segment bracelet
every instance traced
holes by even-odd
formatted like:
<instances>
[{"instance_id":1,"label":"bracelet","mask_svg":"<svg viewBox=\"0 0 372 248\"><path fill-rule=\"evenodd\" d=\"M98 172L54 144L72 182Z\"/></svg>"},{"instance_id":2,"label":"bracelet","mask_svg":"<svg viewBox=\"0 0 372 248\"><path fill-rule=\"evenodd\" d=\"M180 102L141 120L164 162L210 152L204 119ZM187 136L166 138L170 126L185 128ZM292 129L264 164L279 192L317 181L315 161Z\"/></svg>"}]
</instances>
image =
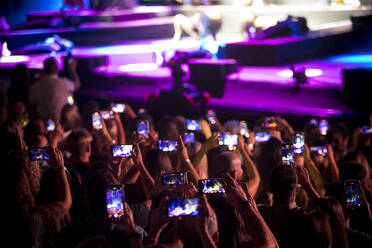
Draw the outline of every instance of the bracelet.
<instances>
[{"instance_id":1,"label":"bracelet","mask_svg":"<svg viewBox=\"0 0 372 248\"><path fill-rule=\"evenodd\" d=\"M187 163L190 163L192 161L189 159L185 159L186 164Z\"/></svg>"},{"instance_id":2,"label":"bracelet","mask_svg":"<svg viewBox=\"0 0 372 248\"><path fill-rule=\"evenodd\" d=\"M128 240L134 238L142 239L140 238L142 238L141 234L140 234L136 232L134 233L133 233L127 236L127 238Z\"/></svg>"},{"instance_id":3,"label":"bracelet","mask_svg":"<svg viewBox=\"0 0 372 248\"><path fill-rule=\"evenodd\" d=\"M56 170L61 169L65 169L65 166L58 166L54 169Z\"/></svg>"}]
</instances>

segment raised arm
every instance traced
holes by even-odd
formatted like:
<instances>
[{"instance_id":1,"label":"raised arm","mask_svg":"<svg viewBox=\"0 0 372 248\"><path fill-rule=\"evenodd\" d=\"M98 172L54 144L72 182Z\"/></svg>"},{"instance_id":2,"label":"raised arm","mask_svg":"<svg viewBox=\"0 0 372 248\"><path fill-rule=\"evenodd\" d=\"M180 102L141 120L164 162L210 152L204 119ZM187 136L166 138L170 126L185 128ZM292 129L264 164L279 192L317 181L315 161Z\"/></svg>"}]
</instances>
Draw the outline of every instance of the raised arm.
<instances>
[{"instance_id":1,"label":"raised arm","mask_svg":"<svg viewBox=\"0 0 372 248\"><path fill-rule=\"evenodd\" d=\"M325 194L325 187L323 179L320 172L313 161L312 160L310 156L310 152L308 147L305 143L304 148L303 154L304 156L304 165L308 172L313 185L316 190L320 195L320 196L324 196Z\"/></svg>"},{"instance_id":2,"label":"raised arm","mask_svg":"<svg viewBox=\"0 0 372 248\"><path fill-rule=\"evenodd\" d=\"M332 183L333 182L335 182L339 180L339 171L334 155L333 149L331 145L329 143L327 146L328 151L327 156L330 170L331 176Z\"/></svg>"},{"instance_id":3,"label":"raised arm","mask_svg":"<svg viewBox=\"0 0 372 248\"><path fill-rule=\"evenodd\" d=\"M184 144L182 136L179 136L178 143L178 147L180 154L181 157L185 164L187 169L191 171L191 172L195 177L196 180L199 180L200 178L199 174L198 173L193 165L193 164L189 158L188 152L186 147Z\"/></svg>"},{"instance_id":4,"label":"raised arm","mask_svg":"<svg viewBox=\"0 0 372 248\"><path fill-rule=\"evenodd\" d=\"M201 148L191 159L193 165L195 165L195 168L198 169L198 167L202 164L199 162L201 162L203 158L207 153L210 150L218 146L219 145L218 140L218 133L214 133L209 139L204 142Z\"/></svg>"},{"instance_id":5,"label":"raised arm","mask_svg":"<svg viewBox=\"0 0 372 248\"><path fill-rule=\"evenodd\" d=\"M114 118L116 122L118 127L119 137L118 143L121 144L125 144L126 140L125 134L121 119L119 113L114 113Z\"/></svg>"}]
</instances>

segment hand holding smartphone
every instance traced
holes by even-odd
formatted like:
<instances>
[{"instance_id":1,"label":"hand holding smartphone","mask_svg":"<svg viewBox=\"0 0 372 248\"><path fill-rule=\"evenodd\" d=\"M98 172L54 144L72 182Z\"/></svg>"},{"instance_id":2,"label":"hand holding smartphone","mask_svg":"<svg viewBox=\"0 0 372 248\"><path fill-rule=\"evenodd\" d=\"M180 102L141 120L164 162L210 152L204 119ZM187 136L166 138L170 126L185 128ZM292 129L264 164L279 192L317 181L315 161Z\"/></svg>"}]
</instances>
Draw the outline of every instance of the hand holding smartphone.
<instances>
[{"instance_id":1,"label":"hand holding smartphone","mask_svg":"<svg viewBox=\"0 0 372 248\"><path fill-rule=\"evenodd\" d=\"M294 144L293 142L294 148L294 152L297 154L302 154L302 153L304 150L304 134L302 133L295 133L294 138Z\"/></svg>"},{"instance_id":2,"label":"hand holding smartphone","mask_svg":"<svg viewBox=\"0 0 372 248\"><path fill-rule=\"evenodd\" d=\"M163 174L161 177L161 181L164 186L169 186L184 185L186 182L186 178L185 174L181 172L182 173L171 173Z\"/></svg>"},{"instance_id":3,"label":"hand holding smartphone","mask_svg":"<svg viewBox=\"0 0 372 248\"><path fill-rule=\"evenodd\" d=\"M178 141L176 140L160 140L159 139L158 144L159 149L165 152L168 152L177 151Z\"/></svg>"},{"instance_id":4,"label":"hand holding smartphone","mask_svg":"<svg viewBox=\"0 0 372 248\"><path fill-rule=\"evenodd\" d=\"M270 132L259 132L255 134L255 140L258 144L259 143L265 142L269 140L271 136Z\"/></svg>"},{"instance_id":5,"label":"hand holding smartphone","mask_svg":"<svg viewBox=\"0 0 372 248\"><path fill-rule=\"evenodd\" d=\"M112 111L119 113L123 113L125 110L125 104L118 103L114 103L113 105L112 103Z\"/></svg>"},{"instance_id":6,"label":"hand holding smartphone","mask_svg":"<svg viewBox=\"0 0 372 248\"><path fill-rule=\"evenodd\" d=\"M121 221L120 220L125 213L124 212L124 190L122 185L112 185L108 187L106 191L106 201L107 217L111 220L115 222Z\"/></svg>"},{"instance_id":7,"label":"hand holding smartphone","mask_svg":"<svg viewBox=\"0 0 372 248\"><path fill-rule=\"evenodd\" d=\"M224 179L220 178L211 178L209 179L202 179L198 181L199 188L199 192L203 193L204 194L209 194L224 193L225 191L223 187L223 183L222 183Z\"/></svg>"},{"instance_id":8,"label":"hand holding smartphone","mask_svg":"<svg viewBox=\"0 0 372 248\"><path fill-rule=\"evenodd\" d=\"M101 116L99 112L96 112L92 114L92 122L93 128L97 130L101 130L103 127L103 125L101 121Z\"/></svg>"},{"instance_id":9,"label":"hand holding smartphone","mask_svg":"<svg viewBox=\"0 0 372 248\"><path fill-rule=\"evenodd\" d=\"M168 203L168 215L169 217L188 216L198 216L199 212L199 199L197 198L186 198L184 199L177 199L169 200Z\"/></svg>"},{"instance_id":10,"label":"hand holding smartphone","mask_svg":"<svg viewBox=\"0 0 372 248\"><path fill-rule=\"evenodd\" d=\"M344 181L344 186L346 198L346 202L348 207L357 207L361 206L361 196L360 181L358 180L346 180L348 181Z\"/></svg>"},{"instance_id":11,"label":"hand holding smartphone","mask_svg":"<svg viewBox=\"0 0 372 248\"><path fill-rule=\"evenodd\" d=\"M184 136L184 143L186 144L195 142L195 137L194 133L185 133Z\"/></svg>"},{"instance_id":12,"label":"hand holding smartphone","mask_svg":"<svg viewBox=\"0 0 372 248\"><path fill-rule=\"evenodd\" d=\"M52 132L50 131L54 131L55 127L56 126L54 121L50 119L49 118L46 122L47 131Z\"/></svg>"},{"instance_id":13,"label":"hand holding smartphone","mask_svg":"<svg viewBox=\"0 0 372 248\"><path fill-rule=\"evenodd\" d=\"M50 158L49 154L48 153L46 148L29 148L28 151L29 159L33 161L38 161L49 160Z\"/></svg>"},{"instance_id":14,"label":"hand holding smartphone","mask_svg":"<svg viewBox=\"0 0 372 248\"><path fill-rule=\"evenodd\" d=\"M131 157L132 155L133 146L131 145L113 145L112 148L112 153L113 157Z\"/></svg>"},{"instance_id":15,"label":"hand holding smartphone","mask_svg":"<svg viewBox=\"0 0 372 248\"><path fill-rule=\"evenodd\" d=\"M322 135L327 135L329 127L328 120L324 119L323 119L319 121L319 130Z\"/></svg>"},{"instance_id":16,"label":"hand holding smartphone","mask_svg":"<svg viewBox=\"0 0 372 248\"><path fill-rule=\"evenodd\" d=\"M283 145L282 146L282 160L283 164L290 165L292 165L294 162L294 148L293 144L285 144Z\"/></svg>"},{"instance_id":17,"label":"hand holding smartphone","mask_svg":"<svg viewBox=\"0 0 372 248\"><path fill-rule=\"evenodd\" d=\"M199 131L201 130L201 126L199 121L197 120L193 120L187 119L186 122L186 129L190 131Z\"/></svg>"}]
</instances>

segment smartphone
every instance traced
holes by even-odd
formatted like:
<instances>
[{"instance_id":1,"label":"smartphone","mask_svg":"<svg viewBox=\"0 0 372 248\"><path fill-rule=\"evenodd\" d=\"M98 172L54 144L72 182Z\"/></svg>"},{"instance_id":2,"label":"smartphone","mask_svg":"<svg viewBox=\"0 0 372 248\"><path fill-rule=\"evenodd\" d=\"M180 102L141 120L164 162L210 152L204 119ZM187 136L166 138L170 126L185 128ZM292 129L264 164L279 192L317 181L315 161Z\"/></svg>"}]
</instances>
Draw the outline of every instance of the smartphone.
<instances>
[{"instance_id":1,"label":"smartphone","mask_svg":"<svg viewBox=\"0 0 372 248\"><path fill-rule=\"evenodd\" d=\"M246 121L240 121L239 124L239 134L240 134L244 137L249 138L249 134L248 127Z\"/></svg>"},{"instance_id":2,"label":"smartphone","mask_svg":"<svg viewBox=\"0 0 372 248\"><path fill-rule=\"evenodd\" d=\"M185 144L190 143L196 142L195 141L195 137L194 133L185 133L184 136L184 142Z\"/></svg>"},{"instance_id":3,"label":"smartphone","mask_svg":"<svg viewBox=\"0 0 372 248\"><path fill-rule=\"evenodd\" d=\"M317 146L315 147L310 147L310 151L315 152L317 152L319 155L326 156L328 152L327 146Z\"/></svg>"},{"instance_id":4,"label":"smartphone","mask_svg":"<svg viewBox=\"0 0 372 248\"><path fill-rule=\"evenodd\" d=\"M329 128L328 124L328 120L324 119L323 119L319 121L319 130L322 135L327 135L328 130Z\"/></svg>"},{"instance_id":5,"label":"smartphone","mask_svg":"<svg viewBox=\"0 0 372 248\"><path fill-rule=\"evenodd\" d=\"M344 181L344 185L346 198L346 202L348 207L356 207L361 206L361 201L360 182L357 180L346 180L348 181Z\"/></svg>"},{"instance_id":6,"label":"smartphone","mask_svg":"<svg viewBox=\"0 0 372 248\"><path fill-rule=\"evenodd\" d=\"M199 188L199 192L206 194L210 194L223 193L225 192L222 182L223 182L223 179L219 178L212 178L210 179L202 179L198 181Z\"/></svg>"},{"instance_id":7,"label":"smartphone","mask_svg":"<svg viewBox=\"0 0 372 248\"><path fill-rule=\"evenodd\" d=\"M185 198L183 199L177 199L169 200L168 203L168 215L169 217L188 216L198 216L199 212L199 199L197 198Z\"/></svg>"},{"instance_id":8,"label":"smartphone","mask_svg":"<svg viewBox=\"0 0 372 248\"><path fill-rule=\"evenodd\" d=\"M138 115L142 115L147 113L146 109L144 108L140 108L138 111Z\"/></svg>"},{"instance_id":9,"label":"smartphone","mask_svg":"<svg viewBox=\"0 0 372 248\"><path fill-rule=\"evenodd\" d=\"M70 105L73 105L75 102L74 97L72 93L69 93L68 96L67 100Z\"/></svg>"},{"instance_id":10,"label":"smartphone","mask_svg":"<svg viewBox=\"0 0 372 248\"><path fill-rule=\"evenodd\" d=\"M277 128L277 122L272 118L266 118L262 124L261 122L261 127L265 129L274 130Z\"/></svg>"},{"instance_id":11,"label":"smartphone","mask_svg":"<svg viewBox=\"0 0 372 248\"><path fill-rule=\"evenodd\" d=\"M271 136L270 132L259 132L255 134L255 141L258 143L265 142L269 140Z\"/></svg>"},{"instance_id":12,"label":"smartphone","mask_svg":"<svg viewBox=\"0 0 372 248\"><path fill-rule=\"evenodd\" d=\"M318 126L318 120L314 119L311 119L309 122L310 125L313 125Z\"/></svg>"},{"instance_id":13,"label":"smartphone","mask_svg":"<svg viewBox=\"0 0 372 248\"><path fill-rule=\"evenodd\" d=\"M302 133L295 133L294 137L294 141L293 146L294 144L294 152L297 154L301 154L303 152L304 148L304 134Z\"/></svg>"},{"instance_id":14,"label":"smartphone","mask_svg":"<svg viewBox=\"0 0 372 248\"><path fill-rule=\"evenodd\" d=\"M140 139L144 139L147 138L147 137L149 133L149 121L147 120L141 120L137 122L137 135L138 135Z\"/></svg>"},{"instance_id":15,"label":"smartphone","mask_svg":"<svg viewBox=\"0 0 372 248\"><path fill-rule=\"evenodd\" d=\"M122 185L110 185L106 190L106 204L107 214L108 218L114 221L119 221L124 214L124 190Z\"/></svg>"},{"instance_id":16,"label":"smartphone","mask_svg":"<svg viewBox=\"0 0 372 248\"><path fill-rule=\"evenodd\" d=\"M113 113L113 111L105 110L104 111L100 111L100 113L101 117L105 120L113 119L114 118Z\"/></svg>"},{"instance_id":17,"label":"smartphone","mask_svg":"<svg viewBox=\"0 0 372 248\"><path fill-rule=\"evenodd\" d=\"M21 124L22 128L26 127L29 122L29 117L27 113L26 112L22 112L24 113L21 113Z\"/></svg>"},{"instance_id":18,"label":"smartphone","mask_svg":"<svg viewBox=\"0 0 372 248\"><path fill-rule=\"evenodd\" d=\"M159 139L158 144L159 149L166 152L177 151L177 149L178 141L176 140L160 140Z\"/></svg>"},{"instance_id":19,"label":"smartphone","mask_svg":"<svg viewBox=\"0 0 372 248\"><path fill-rule=\"evenodd\" d=\"M362 134L372 134L372 126L364 126L360 129L362 129Z\"/></svg>"},{"instance_id":20,"label":"smartphone","mask_svg":"<svg viewBox=\"0 0 372 248\"><path fill-rule=\"evenodd\" d=\"M220 145L235 146L237 145L237 135L235 134L220 134L219 139L220 137L219 143Z\"/></svg>"},{"instance_id":21,"label":"smartphone","mask_svg":"<svg viewBox=\"0 0 372 248\"><path fill-rule=\"evenodd\" d=\"M35 160L39 161L44 160L49 160L49 155L46 149L47 148L30 148L28 149L29 159L35 161Z\"/></svg>"},{"instance_id":22,"label":"smartphone","mask_svg":"<svg viewBox=\"0 0 372 248\"><path fill-rule=\"evenodd\" d=\"M162 184L167 186L182 185L186 183L186 179L185 174L181 172L182 173L170 173L164 174L161 176L161 180Z\"/></svg>"},{"instance_id":23,"label":"smartphone","mask_svg":"<svg viewBox=\"0 0 372 248\"><path fill-rule=\"evenodd\" d=\"M292 144L285 144L283 145L282 146L282 150L281 148L282 154L282 163L288 165L292 165L294 162L294 145Z\"/></svg>"},{"instance_id":24,"label":"smartphone","mask_svg":"<svg viewBox=\"0 0 372 248\"><path fill-rule=\"evenodd\" d=\"M119 113L123 113L125 110L125 104L115 103L112 105L112 111Z\"/></svg>"},{"instance_id":25,"label":"smartphone","mask_svg":"<svg viewBox=\"0 0 372 248\"><path fill-rule=\"evenodd\" d=\"M52 120L50 119L49 118L46 122L47 131L54 131L55 129L55 122Z\"/></svg>"},{"instance_id":26,"label":"smartphone","mask_svg":"<svg viewBox=\"0 0 372 248\"><path fill-rule=\"evenodd\" d=\"M113 145L112 148L112 153L113 157L128 157L132 156L131 151L133 150L133 146L131 145Z\"/></svg>"},{"instance_id":27,"label":"smartphone","mask_svg":"<svg viewBox=\"0 0 372 248\"><path fill-rule=\"evenodd\" d=\"M197 131L201 130L201 126L199 121L197 120L193 120L187 119L186 122L186 129L190 131Z\"/></svg>"},{"instance_id":28,"label":"smartphone","mask_svg":"<svg viewBox=\"0 0 372 248\"><path fill-rule=\"evenodd\" d=\"M99 130L103 128L101 120L101 116L100 116L99 112L96 112L92 114L92 120L93 128Z\"/></svg>"},{"instance_id":29,"label":"smartphone","mask_svg":"<svg viewBox=\"0 0 372 248\"><path fill-rule=\"evenodd\" d=\"M215 125L216 123L216 115L214 111L212 110L208 110L207 113L206 117L210 124Z\"/></svg>"}]
</instances>

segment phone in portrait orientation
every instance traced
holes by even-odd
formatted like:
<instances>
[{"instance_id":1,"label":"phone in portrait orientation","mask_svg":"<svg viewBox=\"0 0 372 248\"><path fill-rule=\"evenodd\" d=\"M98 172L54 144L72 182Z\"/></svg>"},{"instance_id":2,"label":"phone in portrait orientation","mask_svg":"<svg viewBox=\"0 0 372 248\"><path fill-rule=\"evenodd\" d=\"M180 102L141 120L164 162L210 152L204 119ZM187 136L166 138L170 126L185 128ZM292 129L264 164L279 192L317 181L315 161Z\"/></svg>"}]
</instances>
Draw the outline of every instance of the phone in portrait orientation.
<instances>
[{"instance_id":1,"label":"phone in portrait orientation","mask_svg":"<svg viewBox=\"0 0 372 248\"><path fill-rule=\"evenodd\" d=\"M49 118L46 122L47 131L54 131L55 129L55 122L52 120L50 119Z\"/></svg>"},{"instance_id":2,"label":"phone in portrait orientation","mask_svg":"<svg viewBox=\"0 0 372 248\"><path fill-rule=\"evenodd\" d=\"M107 187L106 192L106 203L107 215L109 219L115 222L120 221L120 220L124 214L124 190L123 185L111 185Z\"/></svg>"},{"instance_id":3,"label":"phone in portrait orientation","mask_svg":"<svg viewBox=\"0 0 372 248\"><path fill-rule=\"evenodd\" d=\"M113 113L113 111L107 110L102 110L104 111L100 111L100 113L101 117L105 120L113 119L114 118Z\"/></svg>"},{"instance_id":4,"label":"phone in portrait orientation","mask_svg":"<svg viewBox=\"0 0 372 248\"><path fill-rule=\"evenodd\" d=\"M270 132L259 132L255 134L255 141L258 143L265 142L269 140L271 136Z\"/></svg>"},{"instance_id":5,"label":"phone in portrait orientation","mask_svg":"<svg viewBox=\"0 0 372 248\"><path fill-rule=\"evenodd\" d=\"M319 130L322 135L327 135L328 129L329 129L328 120L324 119L323 119L319 121Z\"/></svg>"},{"instance_id":6,"label":"phone in portrait orientation","mask_svg":"<svg viewBox=\"0 0 372 248\"><path fill-rule=\"evenodd\" d=\"M314 147L310 147L310 150L311 152L315 152L322 156L326 156L328 152L327 146L316 146Z\"/></svg>"},{"instance_id":7,"label":"phone in portrait orientation","mask_svg":"<svg viewBox=\"0 0 372 248\"><path fill-rule=\"evenodd\" d=\"M222 183L224 179L218 178L212 178L208 179L202 179L198 181L199 191L200 192L204 194L209 194L224 193L225 191L223 187L223 183Z\"/></svg>"},{"instance_id":8,"label":"phone in portrait orientation","mask_svg":"<svg viewBox=\"0 0 372 248\"><path fill-rule=\"evenodd\" d=\"M246 122L247 121L240 121L239 124L239 135L240 133L243 137L248 138L249 138L249 135L248 126Z\"/></svg>"},{"instance_id":9,"label":"phone in portrait orientation","mask_svg":"<svg viewBox=\"0 0 372 248\"><path fill-rule=\"evenodd\" d=\"M344 181L344 186L346 198L346 202L348 207L357 207L361 206L361 195L360 184L359 180L346 180L348 181Z\"/></svg>"},{"instance_id":10,"label":"phone in portrait orientation","mask_svg":"<svg viewBox=\"0 0 372 248\"><path fill-rule=\"evenodd\" d=\"M199 121L197 120L193 120L187 119L186 122L186 129L190 131L197 131L201 130L201 126Z\"/></svg>"},{"instance_id":11,"label":"phone in portrait orientation","mask_svg":"<svg viewBox=\"0 0 372 248\"><path fill-rule=\"evenodd\" d=\"M302 154L302 153L304 149L304 134L302 133L295 133L294 138L294 143L293 141L294 148L294 152L297 154Z\"/></svg>"},{"instance_id":12,"label":"phone in portrait orientation","mask_svg":"<svg viewBox=\"0 0 372 248\"><path fill-rule=\"evenodd\" d=\"M29 159L34 161L49 160L49 155L46 149L47 148L29 148L28 151Z\"/></svg>"},{"instance_id":13,"label":"phone in portrait orientation","mask_svg":"<svg viewBox=\"0 0 372 248\"><path fill-rule=\"evenodd\" d=\"M74 105L75 101L73 93L69 93L67 99L67 100L70 105Z\"/></svg>"},{"instance_id":14,"label":"phone in portrait orientation","mask_svg":"<svg viewBox=\"0 0 372 248\"><path fill-rule=\"evenodd\" d=\"M147 113L147 110L144 108L140 108L137 113L139 114L137 115L143 115Z\"/></svg>"},{"instance_id":15,"label":"phone in portrait orientation","mask_svg":"<svg viewBox=\"0 0 372 248\"><path fill-rule=\"evenodd\" d=\"M171 186L182 185L186 183L186 178L185 174L181 172L182 173L172 173L162 174L161 179L162 184L165 186Z\"/></svg>"},{"instance_id":16,"label":"phone in portrait orientation","mask_svg":"<svg viewBox=\"0 0 372 248\"><path fill-rule=\"evenodd\" d=\"M208 121L211 125L215 125L216 123L216 115L214 111L212 110L208 110L207 113L206 117Z\"/></svg>"},{"instance_id":17,"label":"phone in portrait orientation","mask_svg":"<svg viewBox=\"0 0 372 248\"><path fill-rule=\"evenodd\" d=\"M314 119L311 119L309 122L310 125L318 126L318 120Z\"/></svg>"},{"instance_id":18,"label":"phone in portrait orientation","mask_svg":"<svg viewBox=\"0 0 372 248\"><path fill-rule=\"evenodd\" d=\"M112 111L119 113L123 113L125 110L125 104L118 103L114 103L113 105L112 103Z\"/></svg>"},{"instance_id":19,"label":"phone in portrait orientation","mask_svg":"<svg viewBox=\"0 0 372 248\"><path fill-rule=\"evenodd\" d=\"M100 112L96 112L92 114L92 122L93 128L99 130L103 128L102 122L101 121L101 117L99 113Z\"/></svg>"},{"instance_id":20,"label":"phone in portrait orientation","mask_svg":"<svg viewBox=\"0 0 372 248\"><path fill-rule=\"evenodd\" d=\"M132 153L133 147L132 145L112 145L112 153L113 157L128 157L132 156L131 151Z\"/></svg>"},{"instance_id":21,"label":"phone in portrait orientation","mask_svg":"<svg viewBox=\"0 0 372 248\"><path fill-rule=\"evenodd\" d=\"M140 140L141 139L146 139L148 137L149 133L149 121L147 120L141 120L137 122L137 134Z\"/></svg>"},{"instance_id":22,"label":"phone in portrait orientation","mask_svg":"<svg viewBox=\"0 0 372 248\"><path fill-rule=\"evenodd\" d=\"M184 143L186 144L195 142L195 137L194 133L185 133L184 136Z\"/></svg>"},{"instance_id":23,"label":"phone in portrait orientation","mask_svg":"<svg viewBox=\"0 0 372 248\"><path fill-rule=\"evenodd\" d=\"M168 152L177 151L177 149L178 141L176 140L160 140L159 139L158 144L159 149L165 152Z\"/></svg>"},{"instance_id":24,"label":"phone in portrait orientation","mask_svg":"<svg viewBox=\"0 0 372 248\"><path fill-rule=\"evenodd\" d=\"M360 129L362 130L361 133L364 134L372 134L372 126L364 126Z\"/></svg>"},{"instance_id":25,"label":"phone in portrait orientation","mask_svg":"<svg viewBox=\"0 0 372 248\"><path fill-rule=\"evenodd\" d=\"M198 216L199 212L199 199L197 198L185 198L181 199L173 199L168 201L168 215L169 217L188 216Z\"/></svg>"},{"instance_id":26,"label":"phone in portrait orientation","mask_svg":"<svg viewBox=\"0 0 372 248\"><path fill-rule=\"evenodd\" d=\"M266 118L262 124L261 122L261 127L265 129L274 130L277 128L277 122L272 118Z\"/></svg>"},{"instance_id":27,"label":"phone in portrait orientation","mask_svg":"<svg viewBox=\"0 0 372 248\"><path fill-rule=\"evenodd\" d=\"M286 144L282 145L282 163L288 165L292 165L294 162L294 148L293 144Z\"/></svg>"}]
</instances>

